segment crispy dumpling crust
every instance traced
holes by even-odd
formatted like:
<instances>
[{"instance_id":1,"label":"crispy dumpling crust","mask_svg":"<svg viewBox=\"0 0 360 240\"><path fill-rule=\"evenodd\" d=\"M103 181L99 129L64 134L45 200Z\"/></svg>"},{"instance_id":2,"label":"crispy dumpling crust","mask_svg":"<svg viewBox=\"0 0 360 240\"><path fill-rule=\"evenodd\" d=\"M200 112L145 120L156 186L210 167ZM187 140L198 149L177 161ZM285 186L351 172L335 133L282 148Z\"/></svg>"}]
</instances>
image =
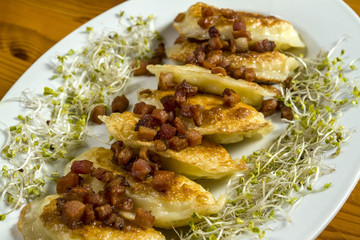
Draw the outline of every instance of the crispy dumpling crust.
<instances>
[{"instance_id":1,"label":"crispy dumpling crust","mask_svg":"<svg viewBox=\"0 0 360 240\"><path fill-rule=\"evenodd\" d=\"M273 127L270 121L265 120L264 116L254 108L241 102L237 103L234 107L231 108L223 106L223 98L218 96L198 93L197 95L188 98L187 103L193 105L200 104L205 108L204 121L202 125L198 127L194 124L193 120L189 118L181 117L183 121L189 128L194 129L201 133L203 135L207 135L214 141L221 144L233 143L241 141L245 136L250 137L258 133L264 135L268 134L273 128ZM143 101L161 108L162 106L160 99L165 96L174 94L174 91L149 90L139 92L139 101Z\"/></svg>"},{"instance_id":2,"label":"crispy dumpling crust","mask_svg":"<svg viewBox=\"0 0 360 240\"><path fill-rule=\"evenodd\" d=\"M260 53L252 51L244 53L238 53L224 52L223 55L224 60L228 61L236 67L240 68L241 66L245 66L247 68L254 68L256 76L256 82L271 83L278 83L286 80L294 71L299 65L299 64L295 59L277 51L268 52ZM198 43L188 41L184 41L184 42L180 44L176 44L166 49L167 56L172 59L181 62L185 62L187 57L192 54L198 45Z\"/></svg>"},{"instance_id":3,"label":"crispy dumpling crust","mask_svg":"<svg viewBox=\"0 0 360 240\"><path fill-rule=\"evenodd\" d=\"M125 145L138 149L143 146L148 147L151 152L155 152L162 158L162 163L165 169L174 171L192 178L199 178L218 179L246 169L246 165L244 161L240 160L237 164L222 146L209 141L207 139L203 139L202 144L194 147L188 147L181 151L177 152L171 149L161 152L156 152L153 141L142 141L137 139L138 132L134 130L135 125L139 119L137 115L131 112L126 112L122 113L114 113L107 117L100 117L105 123L109 133L116 139L123 141Z\"/></svg>"},{"instance_id":4,"label":"crispy dumpling crust","mask_svg":"<svg viewBox=\"0 0 360 240\"><path fill-rule=\"evenodd\" d=\"M65 239L70 240L99 240L97 239L108 240L118 239L125 240L140 240L144 239L155 240L164 240L165 238L161 233L151 228L145 230L134 226L131 227L131 230L126 231L108 227L103 227L88 225L84 225L80 228L72 229L68 228L61 220L61 216L56 207L56 199L62 195L50 195L43 198L39 198L25 206L21 213L18 223L18 227L22 234L25 240L36 240L40 239L45 240L61 240Z\"/></svg>"},{"instance_id":5,"label":"crispy dumpling crust","mask_svg":"<svg viewBox=\"0 0 360 240\"><path fill-rule=\"evenodd\" d=\"M173 73L175 82L179 83L185 80L190 84L198 86L200 91L207 93L215 94L221 96L225 88L229 88L239 94L242 102L252 106L256 108L260 108L264 97L273 97L276 95L274 93L262 87L256 83L247 81L240 79L235 79L228 76L223 76L220 74L212 74L210 70L197 66L189 64L185 65L148 65L147 68L151 73L155 74L158 79L161 72L165 73L169 72Z\"/></svg>"},{"instance_id":6,"label":"crispy dumpling crust","mask_svg":"<svg viewBox=\"0 0 360 240\"><path fill-rule=\"evenodd\" d=\"M103 148L94 148L85 152L76 158L65 166L64 175L70 171L71 166L74 161L86 159L94 163L94 167L100 167L108 170L125 177L127 181L130 185L130 189L126 189L126 195L134 201L135 207L141 207L150 211L155 217L154 227L169 228L187 225L189 220L193 220L191 217L193 211L203 215L208 215L220 211L224 205L226 196L222 195L218 201L215 200L214 196L200 185L189 179L181 175L176 175L174 182L170 189L164 192L159 192L152 187L151 178L149 178L144 181L137 181L132 178L129 172L124 171L121 167L112 162L113 154L111 150ZM96 179L85 176L84 181L89 184L96 191L103 188L103 183Z\"/></svg>"},{"instance_id":7,"label":"crispy dumpling crust","mask_svg":"<svg viewBox=\"0 0 360 240\"><path fill-rule=\"evenodd\" d=\"M285 50L292 47L299 48L305 47L305 45L300 38L298 33L288 21L282 20L272 16L266 16L259 14L238 11L241 15L245 22L247 31L251 32L251 38L250 45L258 41L266 39L275 41L277 50ZM201 16L201 7L210 7L217 9L216 7L199 2L189 7L189 8L185 13L185 18L180 22L176 22L172 25L179 33L181 37L198 39L200 40L209 39L208 29L201 28L197 23ZM232 33L233 29L233 20L222 17L215 23L215 27L219 30L222 39L233 39Z\"/></svg>"}]
</instances>

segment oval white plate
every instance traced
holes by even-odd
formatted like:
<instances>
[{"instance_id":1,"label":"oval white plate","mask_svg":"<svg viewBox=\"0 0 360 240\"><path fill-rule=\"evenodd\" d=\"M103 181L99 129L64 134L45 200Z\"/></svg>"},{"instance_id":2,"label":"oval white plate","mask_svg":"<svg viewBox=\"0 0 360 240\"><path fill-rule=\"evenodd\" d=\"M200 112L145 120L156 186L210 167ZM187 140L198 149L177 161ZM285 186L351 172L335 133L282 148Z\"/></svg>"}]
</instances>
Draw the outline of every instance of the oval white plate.
<instances>
[{"instance_id":1,"label":"oval white plate","mask_svg":"<svg viewBox=\"0 0 360 240\"><path fill-rule=\"evenodd\" d=\"M204 1L219 7L250 11L274 15L289 21L294 25L307 45L309 55L316 54L320 49L327 50L331 48L342 35L349 35L351 39L342 44L341 48L346 50L346 61L359 57L360 49L360 21L358 16L344 3L340 0L329 1L325 0L296 0L291 1L285 0L233 0L227 1L215 0ZM306 196L295 208L290 215L291 222L272 225L274 230L266 233L266 239L313 239L324 229L344 203L359 179L360 173L360 163L357 159L360 155L360 149L357 145L360 141L360 134L355 132L350 141L343 146L342 152L338 158L326 160L328 164L336 168L336 172L322 177L319 182L319 186L325 183L332 182L331 188L323 192ZM127 15L146 15L155 14L155 27L165 38L165 44L171 44L176 36L176 32L171 27L172 21L179 11L184 11L192 4L196 2L192 0L181 1L147 0L131 0L113 8L95 18L73 32L53 47L34 63L14 85L5 96L3 100L19 96L23 90L29 89L36 93L41 93L44 86L51 86L49 79L53 70L49 68L48 63L54 56L65 53L70 49L77 49L85 44L85 33L86 26L91 26L98 30L103 29L104 32L117 26L119 12L124 10ZM3 239L23 239L17 228L18 211L6 218L5 222L0 222L0 231ZM10 126L16 123L15 118L22 110L18 103L0 103L0 120ZM345 112L341 120L342 125L352 129L359 130L360 109L356 107ZM271 138L271 136L262 141L251 144L251 148L241 146L237 148L233 146L229 150L234 157L253 152L252 150L265 147ZM154 88L156 84L155 79L139 78L133 82L137 86ZM134 87L133 91L128 93L132 102L136 100ZM0 147L4 142L4 136L0 135ZM356 70L352 76L360 76L360 71Z\"/></svg>"}]
</instances>

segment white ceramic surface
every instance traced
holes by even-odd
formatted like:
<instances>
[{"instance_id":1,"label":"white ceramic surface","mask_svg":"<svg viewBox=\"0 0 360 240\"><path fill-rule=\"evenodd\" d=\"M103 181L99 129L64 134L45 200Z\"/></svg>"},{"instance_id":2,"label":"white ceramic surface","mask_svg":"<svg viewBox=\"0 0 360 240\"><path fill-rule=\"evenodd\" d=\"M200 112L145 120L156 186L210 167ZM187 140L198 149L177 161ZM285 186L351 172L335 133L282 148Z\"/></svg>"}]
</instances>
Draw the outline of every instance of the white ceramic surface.
<instances>
[{"instance_id":1,"label":"white ceramic surface","mask_svg":"<svg viewBox=\"0 0 360 240\"><path fill-rule=\"evenodd\" d=\"M330 49L341 36L348 35L352 38L341 45L346 52L345 62L360 56L360 21L358 16L344 3L340 0L229 0L208 0L207 3L220 7L271 14L290 21L299 32L308 47L308 55L313 55L321 49ZM359 179L360 173L360 149L358 145L360 141L359 127L360 111L358 106L345 112L341 120L343 125L356 131L348 143L342 147L342 152L338 158L326 160L328 164L336 168L336 172L322 177L319 182L319 186L325 183L332 182L331 188L323 192L306 196L294 209L290 214L291 222L273 225L274 231L267 232L266 239L313 239L324 229L344 203ZM171 26L172 21L179 11L184 11L192 4L196 2L192 0L175 1L155 0L131 0L113 8L90 21L66 37L52 48L34 63L14 85L2 100L19 96L23 90L27 89L40 94L45 86L50 86L54 83L48 81L53 72L47 63L58 54L64 54L70 49L77 49L84 45L86 37L84 33L87 26L91 26L98 30L106 32L117 25L118 20L117 14L124 9L127 15L155 15L155 27L166 39L166 43L171 44L176 37L176 33ZM229 146L229 151L234 157L249 153L256 149L265 147L281 129L282 125L278 124L277 131L262 141ZM0 222L1 239L22 239L16 225L19 212L9 215L4 222ZM0 111L1 121L11 126L16 123L15 117L24 110L16 102L0 103ZM155 88L156 82L155 78L143 77L133 81L134 86L149 87ZM135 93L137 87L132 87L128 93L132 101L136 100ZM102 132L105 139L107 134L104 127L98 127L96 132ZM0 134L0 147L4 141L4 135ZM360 76L360 71L356 70L352 76ZM95 142L90 145L100 146Z\"/></svg>"}]
</instances>

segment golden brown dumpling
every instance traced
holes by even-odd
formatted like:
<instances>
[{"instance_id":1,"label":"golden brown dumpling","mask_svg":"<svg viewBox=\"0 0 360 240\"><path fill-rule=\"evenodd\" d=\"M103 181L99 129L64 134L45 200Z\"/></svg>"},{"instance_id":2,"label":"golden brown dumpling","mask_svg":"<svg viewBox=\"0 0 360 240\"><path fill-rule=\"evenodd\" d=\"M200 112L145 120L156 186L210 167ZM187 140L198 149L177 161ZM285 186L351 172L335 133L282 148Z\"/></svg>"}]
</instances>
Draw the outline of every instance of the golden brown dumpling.
<instances>
[{"instance_id":1,"label":"golden brown dumpling","mask_svg":"<svg viewBox=\"0 0 360 240\"><path fill-rule=\"evenodd\" d=\"M79 228L71 229L62 222L60 213L57 210L56 199L62 195L50 195L43 198L39 198L25 206L21 213L18 223L18 227L25 240L65 240L96 240L100 239L105 240L141 240L145 239L154 240L164 240L165 238L163 234L151 228L145 230L138 227L131 226L131 230L127 230L127 231L104 226L100 227L99 226L85 225Z\"/></svg>"},{"instance_id":2,"label":"golden brown dumpling","mask_svg":"<svg viewBox=\"0 0 360 240\"><path fill-rule=\"evenodd\" d=\"M147 68L151 73L155 74L158 79L161 72L165 73L169 72L173 73L175 82L179 83L185 80L190 84L198 86L200 91L204 92L218 95L222 95L225 88L229 88L239 94L242 102L255 107L256 108L260 108L264 97L274 97L275 93L268 90L260 86L256 83L243 80L239 79L236 80L228 76L223 76L220 74L211 74L210 70L197 66L189 64L185 65L148 65Z\"/></svg>"},{"instance_id":3,"label":"golden brown dumpling","mask_svg":"<svg viewBox=\"0 0 360 240\"><path fill-rule=\"evenodd\" d=\"M241 102L237 103L234 107L223 107L223 98L218 96L198 93L198 94L187 99L187 103L193 105L199 104L205 108L204 116L204 120L201 126L196 126L191 118L180 117L189 128L194 129L216 142L222 144L233 143L242 141L244 137L250 137L256 134L267 135L273 128L271 122L266 120L262 114L252 107ZM175 91L148 90L139 92L139 101L143 101L161 108L163 107L160 101L161 98L168 95L173 95Z\"/></svg>"},{"instance_id":4,"label":"golden brown dumpling","mask_svg":"<svg viewBox=\"0 0 360 240\"><path fill-rule=\"evenodd\" d=\"M213 143L206 139L203 139L202 144L192 147L188 147L178 152L170 149L158 152L155 151L154 141L146 141L138 140L138 132L134 130L135 126L139 119L139 118L136 114L129 112L122 113L114 113L107 117L100 117L105 123L109 133L116 139L124 142L124 144L133 148L138 149L143 146L148 147L151 152L155 152L162 158L162 164L164 168L194 178L199 178L218 179L246 169L246 164L241 160L237 163L233 160L227 151L220 145Z\"/></svg>"},{"instance_id":5,"label":"golden brown dumpling","mask_svg":"<svg viewBox=\"0 0 360 240\"><path fill-rule=\"evenodd\" d=\"M130 188L126 190L126 195L134 201L135 208L140 207L149 211L155 216L154 227L169 228L187 225L188 220L193 220L190 216L195 212L204 215L208 215L220 211L224 205L225 199L224 194L217 202L211 193L207 191L200 185L181 175L176 175L174 182L170 189L164 192L159 192L152 187L151 177L143 181L137 181L132 178L129 172L124 171L121 167L112 162L113 154L111 150L103 148L94 148L85 152L76 158L65 166L64 175L69 172L73 161L80 160L88 160L94 163L94 167L100 167L122 176L129 182ZM96 191L103 189L103 183L95 178L84 176L85 183L89 183L92 188ZM127 217L135 217L128 214Z\"/></svg>"},{"instance_id":6,"label":"golden brown dumpling","mask_svg":"<svg viewBox=\"0 0 360 240\"><path fill-rule=\"evenodd\" d=\"M255 42L266 39L274 41L278 50L285 50L292 47L301 48L306 47L300 38L298 33L288 21L282 20L272 16L265 16L258 14L238 11L241 15L246 25L246 30L250 32L251 36L251 40L249 44L255 43ZM202 7L211 7L215 10L215 14L219 15L216 7L199 2L191 6L185 13L185 17L182 21L173 23L174 28L179 32L180 36L187 38L193 38L201 40L209 39L208 29L204 29L199 26L198 22L202 15L201 10ZM235 20L224 18L222 15L217 22L216 20L215 26L220 32L220 38L225 39L233 39L232 33L233 31L233 21Z\"/></svg>"},{"instance_id":7,"label":"golden brown dumpling","mask_svg":"<svg viewBox=\"0 0 360 240\"><path fill-rule=\"evenodd\" d=\"M256 82L274 83L278 83L283 81L290 77L299 64L295 59L277 51L268 52L260 53L252 51L243 53L239 53L223 52L223 59L228 62L232 63L235 68L239 68L243 66L247 68L252 68L255 70L256 78ZM172 46L167 48L166 51L168 57L177 61L185 62L187 57L192 54L198 45L198 43L188 41L184 41L183 43Z\"/></svg>"}]
</instances>

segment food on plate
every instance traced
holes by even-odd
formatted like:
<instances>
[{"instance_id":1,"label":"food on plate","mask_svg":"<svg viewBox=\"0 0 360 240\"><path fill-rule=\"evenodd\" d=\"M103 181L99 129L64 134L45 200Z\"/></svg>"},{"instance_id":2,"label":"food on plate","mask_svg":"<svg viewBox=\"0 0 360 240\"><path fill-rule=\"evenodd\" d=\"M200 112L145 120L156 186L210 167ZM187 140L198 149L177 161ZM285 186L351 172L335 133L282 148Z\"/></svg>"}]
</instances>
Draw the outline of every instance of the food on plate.
<instances>
[{"instance_id":1,"label":"food on plate","mask_svg":"<svg viewBox=\"0 0 360 240\"><path fill-rule=\"evenodd\" d=\"M202 139L202 143L193 147L189 146L179 151L170 148L163 151L157 151L157 141L138 138L139 131L134 130L141 117L140 115L129 112L125 112L121 114L117 113L112 113L109 117L105 116L100 117L105 123L109 133L117 140L124 142L124 144L133 148L138 149L142 147L147 147L150 151L158 154L161 158L161 162L165 169L174 171L180 174L183 174L192 178L202 178L217 179L234 174L236 172L242 171L246 169L246 165L244 161L235 162L223 147L206 139Z\"/></svg>"},{"instance_id":2,"label":"food on plate","mask_svg":"<svg viewBox=\"0 0 360 240\"><path fill-rule=\"evenodd\" d=\"M299 48L305 47L305 45L300 38L298 33L288 21L279 19L272 16L264 16L260 14L237 11L229 9L219 9L213 6L199 2L189 7L189 8L185 13L181 13L175 18L173 26L179 33L180 36L186 38L192 38L200 40L204 40L209 39L208 29L212 26L215 26L218 30L220 34L220 38L224 40L240 38L247 38L250 46L255 44L260 41L267 39L267 40L274 41L278 50L285 50L292 47Z\"/></svg>"},{"instance_id":3,"label":"food on plate","mask_svg":"<svg viewBox=\"0 0 360 240\"><path fill-rule=\"evenodd\" d=\"M62 197L62 195L54 194L56 195L49 195L43 198L39 198L26 205L22 211L18 223L18 227L22 234L25 240L36 240L40 239L47 240L54 240L67 239L71 240L86 239L101 239L108 240L116 239L133 240L142 239L161 240L165 239L164 235L160 232L151 228L144 229L137 226L130 226L125 230L108 226L94 225L83 225L77 228L70 228L63 222L62 217L58 210L57 203L58 198Z\"/></svg>"},{"instance_id":4,"label":"food on plate","mask_svg":"<svg viewBox=\"0 0 360 240\"><path fill-rule=\"evenodd\" d=\"M198 86L199 91L218 95L222 95L223 91L227 88L232 90L236 92L240 97L242 102L249 105L253 106L256 108L260 108L264 97L273 97L277 94L264 88L253 82L251 82L240 79L237 80L228 76L224 76L220 74L212 74L210 70L197 66L189 64L186 65L150 65L147 67L150 72L156 75L157 78L159 79L161 73L173 73L173 80L177 83L181 83L184 79L188 82L193 85Z\"/></svg>"},{"instance_id":5,"label":"food on plate","mask_svg":"<svg viewBox=\"0 0 360 240\"><path fill-rule=\"evenodd\" d=\"M127 165L121 166L115 163L114 159L114 155L122 154L121 150L126 150L129 148L124 146L119 147L119 143L117 141L112 149L116 148L115 154L112 150L101 148L94 148L85 152L66 165L64 172L65 175L70 172L72 164L77 161L85 159L93 163L93 167L104 169L115 175L122 176L130 185L126 190L124 195L132 200L135 207L140 207L149 211L155 218L154 227L169 228L186 225L189 220L192 220L191 215L195 212L205 215L216 213L221 210L225 202L225 197L223 194L217 202L213 195L198 184L181 175L172 173L169 178L166 174L172 172L161 170L154 170L152 174L141 180L134 176L134 171L127 171L123 169L129 166L134 166L138 160L150 162L149 158L154 157L143 148L139 152L139 159L130 160L132 163ZM85 175L83 181L97 191L104 188L104 183L95 178ZM133 213L128 212L127 217L131 219L135 217Z\"/></svg>"},{"instance_id":6,"label":"food on plate","mask_svg":"<svg viewBox=\"0 0 360 240\"><path fill-rule=\"evenodd\" d=\"M204 109L203 113L202 124L197 125L195 121L180 112L178 115L179 117L189 129L194 129L203 135L215 142L222 144L232 143L241 141L245 137L250 137L256 134L266 135L273 129L272 122L265 120L263 114L258 112L257 110L250 106L241 102L237 102L231 107L224 106L224 102L223 97L208 94L199 93L195 95L187 98L186 104L192 106L201 105ZM147 90L139 91L138 100L154 105L159 108L163 108L163 102L165 105L164 99L174 95L174 91L170 90L166 91L162 90Z\"/></svg>"},{"instance_id":7,"label":"food on plate","mask_svg":"<svg viewBox=\"0 0 360 240\"><path fill-rule=\"evenodd\" d=\"M246 76L239 74L232 70L244 68L244 69L254 69L254 82L277 83L284 81L289 77L300 64L295 59L277 51L259 52L252 51L240 52L222 51L218 50L216 51L213 50L209 51L202 51L204 54L203 61L208 59L208 62L215 61L214 66L209 66L212 68L218 66L226 65L225 69L231 68L226 74L236 79L238 74L243 79L246 80ZM199 43L186 40L182 43L176 44L167 48L167 56L170 58L180 62L187 63L190 61L189 56L196 52L199 47ZM216 59L213 58L216 54Z\"/></svg>"}]
</instances>

